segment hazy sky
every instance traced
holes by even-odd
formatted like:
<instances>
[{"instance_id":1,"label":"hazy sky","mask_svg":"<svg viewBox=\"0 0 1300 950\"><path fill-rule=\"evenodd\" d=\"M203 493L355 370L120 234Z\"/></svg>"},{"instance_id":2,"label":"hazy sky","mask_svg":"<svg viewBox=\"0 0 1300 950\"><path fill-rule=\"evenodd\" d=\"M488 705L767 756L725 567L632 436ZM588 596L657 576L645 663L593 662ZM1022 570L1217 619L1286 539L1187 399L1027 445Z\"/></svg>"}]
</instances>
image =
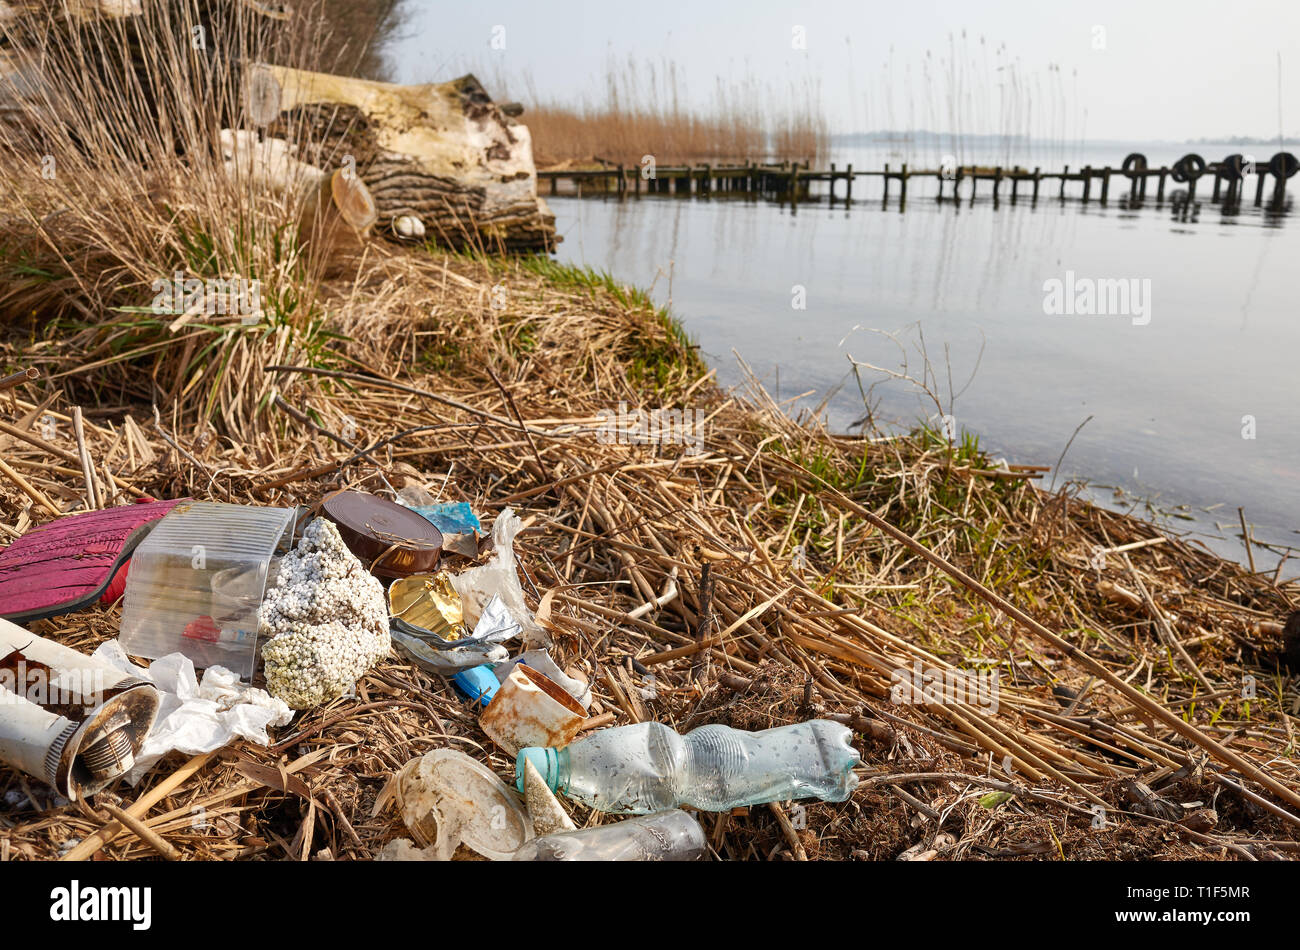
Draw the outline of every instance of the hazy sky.
<instances>
[{"instance_id":1,"label":"hazy sky","mask_svg":"<svg viewBox=\"0 0 1300 950\"><path fill-rule=\"evenodd\" d=\"M1292 0L1220 0L1059 2L1055 0L996 0L975 3L944 0L915 0L884 4L835 0L798 4L750 0L717 0L585 3L568 0L450 4L436 0L406 0L407 20L391 50L396 80L409 83L442 80L471 69L492 87L492 76L510 76L519 88L525 75L544 99L598 99L610 60L674 61L696 101L708 102L720 76L726 84L752 77L778 94L815 85L834 132L948 125L949 92L959 86L946 76L952 62L965 66L966 129L997 132L1001 121L1039 134L1055 126L1076 139L1085 123L1087 139L1180 139L1235 134L1276 137L1280 128L1293 137L1300 129L1300 5ZM1016 117L999 119L999 102L1016 103ZM795 28L802 27L807 49L794 50ZM994 84L1014 80L1020 91L1014 95ZM1278 53L1281 57L1281 117L1278 99Z\"/></svg>"}]
</instances>

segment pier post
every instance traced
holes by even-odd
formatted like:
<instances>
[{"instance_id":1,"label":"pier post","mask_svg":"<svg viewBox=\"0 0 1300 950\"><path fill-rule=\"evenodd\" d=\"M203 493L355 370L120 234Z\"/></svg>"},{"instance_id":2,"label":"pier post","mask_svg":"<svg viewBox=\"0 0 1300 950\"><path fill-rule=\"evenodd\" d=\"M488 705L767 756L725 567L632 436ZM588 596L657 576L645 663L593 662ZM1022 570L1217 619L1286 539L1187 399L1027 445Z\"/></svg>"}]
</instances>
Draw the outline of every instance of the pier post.
<instances>
[{"instance_id":1,"label":"pier post","mask_svg":"<svg viewBox=\"0 0 1300 950\"><path fill-rule=\"evenodd\" d=\"M971 171L972 188L971 190L970 203L973 207L976 195L978 178L978 174L976 166L972 166Z\"/></svg>"},{"instance_id":2,"label":"pier post","mask_svg":"<svg viewBox=\"0 0 1300 950\"><path fill-rule=\"evenodd\" d=\"M890 179L889 163L885 163L884 168L884 174L883 179L884 185L882 201L882 207L887 204L889 183Z\"/></svg>"},{"instance_id":3,"label":"pier post","mask_svg":"<svg viewBox=\"0 0 1300 950\"><path fill-rule=\"evenodd\" d=\"M853 167L851 163L847 166L846 177L846 193L845 200L846 206L851 203L851 199L853 182Z\"/></svg>"},{"instance_id":4,"label":"pier post","mask_svg":"<svg viewBox=\"0 0 1300 950\"><path fill-rule=\"evenodd\" d=\"M1017 197L1019 177L1019 171L1018 166L1012 170L1011 175L1012 188L1011 197L1011 201L1014 205Z\"/></svg>"},{"instance_id":5,"label":"pier post","mask_svg":"<svg viewBox=\"0 0 1300 950\"><path fill-rule=\"evenodd\" d=\"M999 201L999 190L1002 177L1002 168L999 166L994 169L993 199L995 204Z\"/></svg>"},{"instance_id":6,"label":"pier post","mask_svg":"<svg viewBox=\"0 0 1300 950\"><path fill-rule=\"evenodd\" d=\"M1212 194L1212 202L1218 202L1220 199L1221 185L1222 178L1219 171L1219 165L1216 163L1214 170L1214 184Z\"/></svg>"},{"instance_id":7,"label":"pier post","mask_svg":"<svg viewBox=\"0 0 1300 950\"><path fill-rule=\"evenodd\" d=\"M1059 197L1062 202L1064 199L1065 186L1069 171L1069 165L1065 165L1060 178L1060 182Z\"/></svg>"},{"instance_id":8,"label":"pier post","mask_svg":"<svg viewBox=\"0 0 1300 950\"><path fill-rule=\"evenodd\" d=\"M907 172L907 164L903 163L901 168L900 179L900 212L904 210L906 199L908 173Z\"/></svg>"},{"instance_id":9,"label":"pier post","mask_svg":"<svg viewBox=\"0 0 1300 950\"><path fill-rule=\"evenodd\" d=\"M1032 200L1032 204L1036 204L1038 199L1040 182L1041 178L1040 167L1035 167L1034 174Z\"/></svg>"},{"instance_id":10,"label":"pier post","mask_svg":"<svg viewBox=\"0 0 1300 950\"><path fill-rule=\"evenodd\" d=\"M1083 190L1082 200L1085 204L1089 201L1092 172L1091 174L1091 166L1084 166L1082 173L1084 186Z\"/></svg>"},{"instance_id":11,"label":"pier post","mask_svg":"<svg viewBox=\"0 0 1300 950\"><path fill-rule=\"evenodd\" d=\"M1111 173L1111 167L1105 166L1102 172L1102 186L1100 199L1102 204L1106 204L1108 200L1109 181Z\"/></svg>"},{"instance_id":12,"label":"pier post","mask_svg":"<svg viewBox=\"0 0 1300 950\"><path fill-rule=\"evenodd\" d=\"M1162 166L1159 173L1157 197L1157 203L1163 202L1165 187L1166 177L1168 173L1168 166Z\"/></svg>"},{"instance_id":13,"label":"pier post","mask_svg":"<svg viewBox=\"0 0 1300 950\"><path fill-rule=\"evenodd\" d=\"M1265 172L1257 166L1254 169L1257 179L1257 184L1254 205L1258 206L1261 204L1265 178Z\"/></svg>"}]
</instances>

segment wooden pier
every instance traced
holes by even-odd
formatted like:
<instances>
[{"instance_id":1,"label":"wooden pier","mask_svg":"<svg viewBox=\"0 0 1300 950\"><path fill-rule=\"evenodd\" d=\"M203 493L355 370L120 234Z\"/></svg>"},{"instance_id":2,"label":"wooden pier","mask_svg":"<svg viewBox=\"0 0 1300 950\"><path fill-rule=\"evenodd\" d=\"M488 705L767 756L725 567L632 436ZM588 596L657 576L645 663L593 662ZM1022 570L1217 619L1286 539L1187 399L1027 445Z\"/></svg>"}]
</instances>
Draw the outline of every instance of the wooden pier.
<instances>
[{"instance_id":1,"label":"wooden pier","mask_svg":"<svg viewBox=\"0 0 1300 950\"><path fill-rule=\"evenodd\" d=\"M1067 184L1083 204L1094 200L1109 203L1113 178L1118 186L1127 181L1128 200L1146 200L1150 180L1156 179L1156 202L1164 202L1167 180L1186 186L1186 199L1194 201L1201 178L1210 180L1212 202L1241 203L1248 176L1255 176L1254 205L1262 205L1267 177L1273 179L1271 206L1282 208L1287 180L1300 170L1300 163L1291 152L1279 152L1268 162L1251 164L1238 154L1210 164L1192 152L1170 166L1149 167L1144 156L1134 153L1115 166L1086 166L1073 170L1068 165L1058 172L1018 167L960 166L937 169L914 169L905 163L893 170L888 163L880 170L854 170L852 164L818 171L798 162L658 167L612 166L594 169L538 170L539 187L548 181L550 195L560 195L559 182L569 182L570 194L636 196L655 194L772 198L793 203L828 198L831 203L852 204L855 179L877 177L883 181L882 204L888 204L893 184L899 211L905 209L909 179L935 179L939 187L935 201L975 201L978 194L988 194L997 205L1005 196L1015 203L1023 193L1036 204L1044 181L1057 181L1057 200L1067 200ZM826 184L826 194L813 194L813 184ZM966 182L968 194L964 200L960 192Z\"/></svg>"}]
</instances>

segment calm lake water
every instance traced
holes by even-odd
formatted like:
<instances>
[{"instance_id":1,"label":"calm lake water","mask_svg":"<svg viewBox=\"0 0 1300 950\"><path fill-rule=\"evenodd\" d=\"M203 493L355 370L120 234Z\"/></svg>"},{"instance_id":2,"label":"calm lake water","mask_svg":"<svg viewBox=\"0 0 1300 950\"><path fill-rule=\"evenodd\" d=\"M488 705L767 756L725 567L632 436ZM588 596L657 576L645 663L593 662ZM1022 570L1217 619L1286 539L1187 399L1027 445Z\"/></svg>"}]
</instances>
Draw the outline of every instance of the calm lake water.
<instances>
[{"instance_id":1,"label":"calm lake water","mask_svg":"<svg viewBox=\"0 0 1300 950\"><path fill-rule=\"evenodd\" d=\"M902 214L894 197L882 208L879 179L858 179L852 206L802 203L797 207L734 199L658 196L636 199L550 198L563 241L558 256L648 288L682 320L726 386L743 381L738 354L778 399L791 399L792 412L820 405L832 427L849 430L866 415L849 358L899 370L905 350L910 372L919 374L922 336L946 403L951 372L954 422L1011 463L1054 464L1081 422L1057 478L1086 480L1090 497L1110 506L1161 519L1172 531L1191 532L1224 556L1245 560L1236 507L1243 506L1256 540L1283 547L1300 543L1300 420L1295 367L1300 348L1300 297L1296 285L1300 220L1253 208L1253 180L1238 214L1210 202L1211 178L1199 182L1196 206L1176 212L1170 201L1183 187L1167 181L1164 205L1156 206L1154 178L1144 207L1127 207L1128 182L1116 177L1106 207L1094 202L1057 201L1058 183L1044 182L1036 208L1025 196L993 206L990 183L982 182L976 204L935 203L935 181L913 179ZM1078 288L1083 280L1135 280L1139 311L1120 315L1047 314L1045 283L1055 279ZM937 412L909 384L863 370L863 384L884 380L870 395L879 425L910 425ZM878 169L887 157L864 151L836 154L838 163ZM1172 162L1191 146L1142 147L1153 165ZM1131 148L1111 146L1078 161L1117 166ZM1195 146L1208 161L1250 148ZM1259 568L1276 566L1279 557L1256 550ZM1300 573L1299 559L1283 566L1283 577ZM1262 162L1277 149L1259 147Z\"/></svg>"}]
</instances>

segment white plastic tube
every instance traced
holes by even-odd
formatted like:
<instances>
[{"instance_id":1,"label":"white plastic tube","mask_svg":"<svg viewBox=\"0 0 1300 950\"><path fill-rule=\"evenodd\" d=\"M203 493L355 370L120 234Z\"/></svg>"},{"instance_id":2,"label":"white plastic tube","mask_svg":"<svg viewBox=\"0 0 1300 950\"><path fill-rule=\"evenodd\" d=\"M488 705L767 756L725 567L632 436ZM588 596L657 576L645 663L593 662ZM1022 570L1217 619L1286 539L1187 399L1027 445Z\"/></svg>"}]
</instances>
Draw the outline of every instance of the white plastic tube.
<instances>
[{"instance_id":1,"label":"white plastic tube","mask_svg":"<svg viewBox=\"0 0 1300 950\"><path fill-rule=\"evenodd\" d=\"M156 718L160 702L158 691L150 684L96 660L0 619L0 760L46 782L69 799L91 795L105 787L130 768Z\"/></svg>"}]
</instances>

